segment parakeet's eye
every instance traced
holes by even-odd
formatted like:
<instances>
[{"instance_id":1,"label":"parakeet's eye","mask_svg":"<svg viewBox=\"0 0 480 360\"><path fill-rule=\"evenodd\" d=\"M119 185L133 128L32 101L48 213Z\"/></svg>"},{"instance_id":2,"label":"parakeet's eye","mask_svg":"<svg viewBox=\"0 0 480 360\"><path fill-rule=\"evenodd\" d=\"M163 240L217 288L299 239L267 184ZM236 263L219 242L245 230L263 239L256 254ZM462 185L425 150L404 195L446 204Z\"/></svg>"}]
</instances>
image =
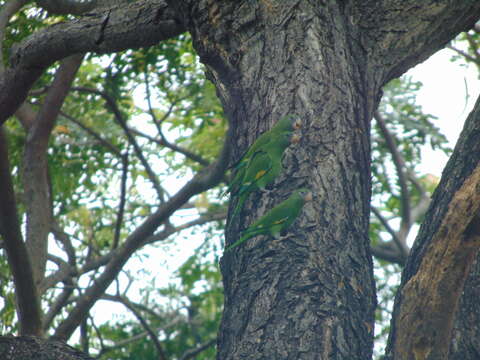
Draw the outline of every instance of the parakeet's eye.
<instances>
[{"instance_id":1,"label":"parakeet's eye","mask_svg":"<svg viewBox=\"0 0 480 360\"><path fill-rule=\"evenodd\" d=\"M311 191L308 189L300 189L299 188L298 193L305 201L311 201L313 199L313 195Z\"/></svg>"}]
</instances>

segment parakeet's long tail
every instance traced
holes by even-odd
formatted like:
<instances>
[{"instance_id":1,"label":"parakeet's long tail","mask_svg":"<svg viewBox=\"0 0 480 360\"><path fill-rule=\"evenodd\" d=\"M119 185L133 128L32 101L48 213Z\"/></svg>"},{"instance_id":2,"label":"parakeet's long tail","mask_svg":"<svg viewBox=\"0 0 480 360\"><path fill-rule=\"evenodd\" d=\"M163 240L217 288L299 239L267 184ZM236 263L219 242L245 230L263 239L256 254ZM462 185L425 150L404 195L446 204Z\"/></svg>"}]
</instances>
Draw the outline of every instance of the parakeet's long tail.
<instances>
[{"instance_id":1,"label":"parakeet's long tail","mask_svg":"<svg viewBox=\"0 0 480 360\"><path fill-rule=\"evenodd\" d=\"M225 249L225 252L227 252L234 248L238 246L247 240L257 235L259 235L263 232L259 231L255 230L256 231L245 231L238 241L236 241L236 242Z\"/></svg>"},{"instance_id":2,"label":"parakeet's long tail","mask_svg":"<svg viewBox=\"0 0 480 360\"><path fill-rule=\"evenodd\" d=\"M238 200L233 212L232 217L231 215L230 219L234 219L239 213L243 207L243 205L246 200L248 196L248 192L247 194L242 194L242 195L238 197Z\"/></svg>"}]
</instances>

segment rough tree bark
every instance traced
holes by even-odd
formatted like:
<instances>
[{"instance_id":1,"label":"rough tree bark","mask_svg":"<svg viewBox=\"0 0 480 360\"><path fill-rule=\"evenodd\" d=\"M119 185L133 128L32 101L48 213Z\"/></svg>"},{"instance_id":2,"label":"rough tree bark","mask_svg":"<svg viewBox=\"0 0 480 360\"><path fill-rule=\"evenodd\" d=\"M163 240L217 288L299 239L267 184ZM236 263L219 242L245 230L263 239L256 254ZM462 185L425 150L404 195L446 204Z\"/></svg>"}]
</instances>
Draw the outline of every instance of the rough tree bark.
<instances>
[{"instance_id":1,"label":"rough tree bark","mask_svg":"<svg viewBox=\"0 0 480 360\"><path fill-rule=\"evenodd\" d=\"M276 183L273 192L256 194L247 203L240 219L228 222L226 233L227 245L237 240L239 232L267 209L284 198L295 188L306 185L315 193L315 200L306 206L295 224L280 242L262 236L252 239L222 259L225 290L225 308L218 344L218 359L369 359L372 351L375 294L368 237L370 189L370 122L384 84L434 53L460 32L471 27L480 16L480 1L455 2L444 0L425 2L397 0L373 1L232 1L194 0L171 1L169 9L162 0L140 0L123 9L112 10L106 25L101 14L69 23L50 27L27 39L13 52L12 65L0 78L0 124L17 109L34 80L53 62L74 53L87 51L110 52L142 45L148 46L186 29L191 32L196 48L216 87L230 121L234 141L231 162L235 161L255 138L285 114L297 114L303 121L301 143L288 149L284 160L285 170ZM151 232L169 209L166 205L159 214L130 236L122 252L129 253L138 246L140 236ZM67 339L95 301L90 298L80 304L60 332ZM112 263L98 287L90 292L96 296L106 287L124 262L119 260ZM421 266L414 260L409 260L408 270L411 277ZM194 189L187 189L188 196L205 187L201 181ZM411 329L395 328L394 339ZM417 257L429 257L428 252L416 250ZM442 264L435 264L432 271L438 271ZM467 179L474 171L462 173Z\"/></svg>"}]
</instances>

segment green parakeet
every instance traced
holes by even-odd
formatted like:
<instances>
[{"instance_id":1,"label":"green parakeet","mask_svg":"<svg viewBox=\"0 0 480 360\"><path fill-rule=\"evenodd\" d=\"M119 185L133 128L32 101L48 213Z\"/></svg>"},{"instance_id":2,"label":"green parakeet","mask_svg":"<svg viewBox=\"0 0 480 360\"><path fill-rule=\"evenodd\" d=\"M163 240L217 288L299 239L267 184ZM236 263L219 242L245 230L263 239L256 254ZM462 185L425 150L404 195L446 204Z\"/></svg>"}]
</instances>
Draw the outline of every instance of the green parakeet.
<instances>
[{"instance_id":1,"label":"green parakeet","mask_svg":"<svg viewBox=\"0 0 480 360\"><path fill-rule=\"evenodd\" d=\"M235 170L235 174L226 192L233 194L237 193L243 181L247 167L252 158L268 144L273 140L274 141L281 133L291 133L300 127L301 123L299 119L292 115L288 115L283 117L268 131L259 136L242 157L233 167Z\"/></svg>"},{"instance_id":2,"label":"green parakeet","mask_svg":"<svg viewBox=\"0 0 480 360\"><path fill-rule=\"evenodd\" d=\"M283 153L290 143L290 140L292 136L292 132L284 132L277 135L267 143L259 150L253 154L245 169L242 181L236 193L232 194L238 196L238 201L231 217L233 219L243 207L244 202L252 192L258 189L264 189L268 184L272 183L281 172L282 168L281 162Z\"/></svg>"},{"instance_id":3,"label":"green parakeet","mask_svg":"<svg viewBox=\"0 0 480 360\"><path fill-rule=\"evenodd\" d=\"M287 229L295 220L298 216L306 201L310 201L312 198L312 193L307 189L301 188L296 190L285 200L273 208L264 215L245 230L239 240L225 249L225 252L229 251L249 239L258 235L269 235L275 238L278 238L281 232Z\"/></svg>"}]
</instances>

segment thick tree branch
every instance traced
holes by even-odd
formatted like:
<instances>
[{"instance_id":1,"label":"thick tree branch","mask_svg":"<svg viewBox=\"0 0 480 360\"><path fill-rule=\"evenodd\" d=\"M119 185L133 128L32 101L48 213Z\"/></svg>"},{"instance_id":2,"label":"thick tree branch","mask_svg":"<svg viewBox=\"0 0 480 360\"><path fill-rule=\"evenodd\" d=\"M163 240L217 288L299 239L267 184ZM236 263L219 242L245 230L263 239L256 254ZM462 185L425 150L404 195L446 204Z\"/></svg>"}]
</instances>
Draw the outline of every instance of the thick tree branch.
<instances>
[{"instance_id":1,"label":"thick tree branch","mask_svg":"<svg viewBox=\"0 0 480 360\"><path fill-rule=\"evenodd\" d=\"M0 350L4 360L33 359L45 359L68 360L94 360L94 359L60 341L44 340L29 336L12 337L10 336L0 336Z\"/></svg>"},{"instance_id":2,"label":"thick tree branch","mask_svg":"<svg viewBox=\"0 0 480 360\"><path fill-rule=\"evenodd\" d=\"M347 9L361 36L360 46L369 54L369 59L375 59L376 65L370 67L374 77L382 84L401 75L410 68L426 59L431 55L442 48L459 33L472 28L480 17L480 2L474 1L456 1L442 0L431 2L420 2L389 0L375 2L375 6L362 0L357 0Z\"/></svg>"},{"instance_id":3,"label":"thick tree branch","mask_svg":"<svg viewBox=\"0 0 480 360\"><path fill-rule=\"evenodd\" d=\"M3 239L9 265L12 272L16 293L16 299L18 306L18 313L20 328L20 334L42 336L40 300L34 282L33 271L29 259L28 252L23 239L18 218L14 191L9 164L7 145L5 136L2 128L0 128L0 190L0 233Z\"/></svg>"},{"instance_id":4,"label":"thick tree branch","mask_svg":"<svg viewBox=\"0 0 480 360\"><path fill-rule=\"evenodd\" d=\"M392 248L394 247L386 247L388 246L383 247L379 246L371 246L371 249L372 255L378 259L398 264L402 266L405 264L405 258L404 258L400 255L398 250ZM387 243L387 245L391 244L392 243Z\"/></svg>"},{"instance_id":5,"label":"thick tree branch","mask_svg":"<svg viewBox=\"0 0 480 360\"><path fill-rule=\"evenodd\" d=\"M128 49L155 45L160 41L173 37L185 31L183 25L177 20L173 11L169 9L164 0L139 0L128 5L112 9L109 15L107 25L104 21L105 11L95 13L70 22L52 25L31 35L13 49L10 68L0 74L0 125L4 123L17 109L25 99L29 90L38 77L54 62L76 53L94 52L101 53L110 53ZM101 33L101 42L96 41Z\"/></svg>"},{"instance_id":6,"label":"thick tree branch","mask_svg":"<svg viewBox=\"0 0 480 360\"><path fill-rule=\"evenodd\" d=\"M58 70L40 111L28 132L23 163L23 178L27 211L26 242L33 268L35 281L40 284L44 276L47 253L47 238L51 228L52 218L51 199L47 161L47 149L50 136L61 107L83 59L83 55L75 55L64 60Z\"/></svg>"}]
</instances>

